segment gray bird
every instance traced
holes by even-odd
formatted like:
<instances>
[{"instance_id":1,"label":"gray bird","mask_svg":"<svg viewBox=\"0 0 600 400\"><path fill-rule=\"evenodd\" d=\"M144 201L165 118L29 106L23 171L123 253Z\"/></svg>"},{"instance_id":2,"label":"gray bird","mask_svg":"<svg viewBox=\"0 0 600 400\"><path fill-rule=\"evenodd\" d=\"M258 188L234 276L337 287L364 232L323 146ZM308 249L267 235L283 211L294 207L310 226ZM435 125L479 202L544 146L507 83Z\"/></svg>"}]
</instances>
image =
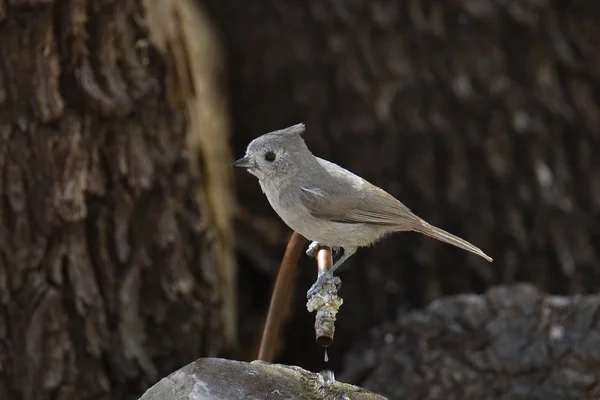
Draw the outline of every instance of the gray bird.
<instances>
[{"instance_id":1,"label":"gray bird","mask_svg":"<svg viewBox=\"0 0 600 400\"><path fill-rule=\"evenodd\" d=\"M396 198L342 167L313 155L301 136L305 130L304 124L300 123L281 130L270 132L255 139L248 145L245 156L236 161L232 166L245 168L258 178L262 190L272 207L283 221L292 229L312 241L306 253L310 256L315 256L319 245L342 249L343 253L330 269L321 275L306 294L309 298L320 289L327 276L332 274L361 247L369 246L384 236L393 232L410 231L418 232L476 254L491 262L491 258L471 243L429 224L417 216Z\"/></svg>"}]
</instances>

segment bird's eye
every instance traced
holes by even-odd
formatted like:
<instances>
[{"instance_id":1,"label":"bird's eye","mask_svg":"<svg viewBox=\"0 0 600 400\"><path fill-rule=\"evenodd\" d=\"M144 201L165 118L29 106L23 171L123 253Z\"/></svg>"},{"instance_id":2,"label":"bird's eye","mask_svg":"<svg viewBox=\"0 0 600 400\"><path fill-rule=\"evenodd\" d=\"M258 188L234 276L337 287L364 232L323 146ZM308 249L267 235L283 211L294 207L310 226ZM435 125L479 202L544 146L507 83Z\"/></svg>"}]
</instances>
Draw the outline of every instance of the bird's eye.
<instances>
[{"instance_id":1,"label":"bird's eye","mask_svg":"<svg viewBox=\"0 0 600 400\"><path fill-rule=\"evenodd\" d=\"M269 162L273 162L276 158L275 152L269 151L264 155L265 160Z\"/></svg>"}]
</instances>

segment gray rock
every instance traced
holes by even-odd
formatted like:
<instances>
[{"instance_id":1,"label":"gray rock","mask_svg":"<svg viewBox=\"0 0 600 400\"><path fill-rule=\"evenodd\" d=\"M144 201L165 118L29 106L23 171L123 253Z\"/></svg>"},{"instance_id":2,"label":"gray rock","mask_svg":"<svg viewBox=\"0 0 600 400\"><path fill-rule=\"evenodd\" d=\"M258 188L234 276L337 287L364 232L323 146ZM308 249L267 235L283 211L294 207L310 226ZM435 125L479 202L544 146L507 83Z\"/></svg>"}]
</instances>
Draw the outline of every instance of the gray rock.
<instances>
[{"instance_id":1,"label":"gray rock","mask_svg":"<svg viewBox=\"0 0 600 400\"><path fill-rule=\"evenodd\" d=\"M289 400L299 399L308 400L312 399L327 400L384 400L385 398L361 388L325 378L320 374L313 373L300 368L257 361L252 363L214 358L202 358L184 367L161 380L141 396L140 400L248 400L256 399Z\"/></svg>"}]
</instances>

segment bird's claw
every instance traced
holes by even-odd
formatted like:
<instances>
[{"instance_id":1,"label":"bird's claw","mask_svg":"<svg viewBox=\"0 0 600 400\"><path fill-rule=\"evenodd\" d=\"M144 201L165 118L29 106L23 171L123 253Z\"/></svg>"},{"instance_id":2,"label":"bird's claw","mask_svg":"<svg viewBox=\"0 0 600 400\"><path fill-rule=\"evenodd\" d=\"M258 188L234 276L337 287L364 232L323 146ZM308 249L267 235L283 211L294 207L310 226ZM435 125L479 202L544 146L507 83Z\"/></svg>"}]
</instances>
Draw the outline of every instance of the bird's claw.
<instances>
[{"instance_id":1,"label":"bird's claw","mask_svg":"<svg viewBox=\"0 0 600 400\"><path fill-rule=\"evenodd\" d=\"M310 300L314 295L323 290L323 285L327 282L331 281L336 287L336 291L341 288L341 281L337 278L334 277L330 270L328 270L319 276L307 292L307 299Z\"/></svg>"},{"instance_id":2,"label":"bird's claw","mask_svg":"<svg viewBox=\"0 0 600 400\"><path fill-rule=\"evenodd\" d=\"M313 297L316 293L320 291L325 281L327 274L325 273L320 276L317 279L311 287L307 292L307 299L309 299Z\"/></svg>"},{"instance_id":3,"label":"bird's claw","mask_svg":"<svg viewBox=\"0 0 600 400\"><path fill-rule=\"evenodd\" d=\"M306 254L311 257L316 257L319 247L319 243L314 241L313 241L309 246L307 250L306 249Z\"/></svg>"},{"instance_id":4,"label":"bird's claw","mask_svg":"<svg viewBox=\"0 0 600 400\"><path fill-rule=\"evenodd\" d=\"M313 241L309 246L307 250L306 249L306 254L311 257L315 258L317 255L320 245L318 242ZM332 247L332 256L337 256L341 250L341 247Z\"/></svg>"}]
</instances>

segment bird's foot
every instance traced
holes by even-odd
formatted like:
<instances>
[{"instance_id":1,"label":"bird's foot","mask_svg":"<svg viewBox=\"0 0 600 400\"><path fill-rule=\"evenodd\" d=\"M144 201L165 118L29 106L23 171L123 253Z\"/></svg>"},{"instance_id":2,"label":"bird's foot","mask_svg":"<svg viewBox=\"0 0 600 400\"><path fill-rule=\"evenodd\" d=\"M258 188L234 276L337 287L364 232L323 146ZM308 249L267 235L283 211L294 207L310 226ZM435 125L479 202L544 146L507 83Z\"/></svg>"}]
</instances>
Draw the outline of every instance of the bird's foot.
<instances>
[{"instance_id":1,"label":"bird's foot","mask_svg":"<svg viewBox=\"0 0 600 400\"><path fill-rule=\"evenodd\" d=\"M309 246L307 250L306 249L306 254L311 257L316 257L319 249L320 244L318 242L314 241L309 245Z\"/></svg>"},{"instance_id":2,"label":"bird's foot","mask_svg":"<svg viewBox=\"0 0 600 400\"><path fill-rule=\"evenodd\" d=\"M320 243L313 241L311 243L306 251L306 254L311 257L315 258L316 257L320 247ZM341 250L341 247L332 247L333 256L337 256Z\"/></svg>"},{"instance_id":3,"label":"bird's foot","mask_svg":"<svg viewBox=\"0 0 600 400\"><path fill-rule=\"evenodd\" d=\"M331 279L337 279L337 283L335 280L334 282L338 291L341 286L341 281L339 281L339 278L334 278L334 277L330 270L328 270L321 274L307 292L307 299L311 299L312 297L323 289L323 285Z\"/></svg>"},{"instance_id":4,"label":"bird's foot","mask_svg":"<svg viewBox=\"0 0 600 400\"><path fill-rule=\"evenodd\" d=\"M317 279L311 287L307 292L307 298L309 299L313 297L317 292L321 290L325 280L327 274L325 273L320 276Z\"/></svg>"}]
</instances>

